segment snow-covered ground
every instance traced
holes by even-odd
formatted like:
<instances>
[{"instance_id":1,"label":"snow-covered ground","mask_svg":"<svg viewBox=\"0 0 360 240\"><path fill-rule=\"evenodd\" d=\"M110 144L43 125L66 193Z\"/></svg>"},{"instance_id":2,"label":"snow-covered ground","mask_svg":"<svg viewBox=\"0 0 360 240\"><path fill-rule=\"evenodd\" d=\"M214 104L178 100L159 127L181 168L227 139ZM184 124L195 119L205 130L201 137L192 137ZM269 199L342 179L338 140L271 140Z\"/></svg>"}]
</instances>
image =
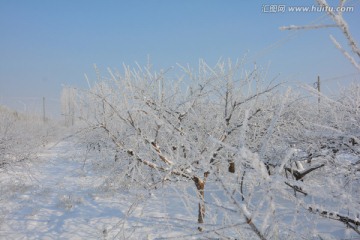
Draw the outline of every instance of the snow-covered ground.
<instances>
[{"instance_id":1,"label":"snow-covered ground","mask_svg":"<svg viewBox=\"0 0 360 240\"><path fill-rule=\"evenodd\" d=\"M175 237L193 233L197 226L190 226L196 222L196 210L191 214L191 209L184 211L184 204L172 189L160 189L154 194L150 194L144 190L128 191L130 190L109 191L103 188L104 176L95 174L84 165L84 159L72 142L60 142L54 146L50 146L42 152L37 161L12 167L5 173L0 174L2 192L4 193L0 198L0 239L157 239L165 237ZM195 210L198 204L194 202L193 206ZM187 207L193 203L186 203Z\"/></svg>"},{"instance_id":2,"label":"snow-covered ground","mask_svg":"<svg viewBox=\"0 0 360 240\"><path fill-rule=\"evenodd\" d=\"M211 179L207 184L207 190L205 194L206 206L206 221L203 225L204 232L198 232L197 217L198 198L195 193L193 182L176 182L176 188L172 188L170 183L151 191L139 188L131 188L113 182L117 179L108 176L108 169L102 170L101 159L90 160L92 156L79 146L70 140L48 145L42 152L37 160L30 162L23 162L15 166L9 166L0 173L0 185L1 189L0 204L0 239L199 239L217 236L222 240L221 233L225 232L227 236L242 236L247 226L242 214L233 210L232 205L223 195L221 190ZM347 233L342 224L336 221L330 221L325 218L320 218L315 226L310 224L314 221L307 219L318 215L308 215L307 210L297 206L295 210L289 200L281 199L277 196L276 215L274 221L279 221L279 227L290 223L294 228L301 227L307 230L295 239L305 239L312 234L316 240L318 233L335 240L334 236L351 236L351 232ZM263 225L262 208L256 207L261 205L262 196L257 196L254 201L253 212L259 216L254 221L259 226ZM279 229L279 233L286 235L283 229ZM295 211L298 217L293 217Z\"/></svg>"}]
</instances>

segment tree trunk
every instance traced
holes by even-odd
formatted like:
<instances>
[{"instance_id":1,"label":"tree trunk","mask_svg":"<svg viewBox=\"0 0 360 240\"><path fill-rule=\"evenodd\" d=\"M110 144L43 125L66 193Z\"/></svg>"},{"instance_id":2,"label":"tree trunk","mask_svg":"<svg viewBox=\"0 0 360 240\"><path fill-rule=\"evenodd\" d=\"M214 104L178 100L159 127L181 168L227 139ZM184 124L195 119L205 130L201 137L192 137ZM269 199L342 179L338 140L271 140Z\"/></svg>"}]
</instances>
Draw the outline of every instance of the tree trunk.
<instances>
[{"instance_id":1,"label":"tree trunk","mask_svg":"<svg viewBox=\"0 0 360 240\"><path fill-rule=\"evenodd\" d=\"M193 180L197 189L200 200L198 207L198 223L200 224L204 223L205 211L205 206L204 191L206 180L209 174L209 172L206 172L205 171L203 180L196 176L193 177ZM203 228L199 227L199 231L202 231L202 229Z\"/></svg>"},{"instance_id":2,"label":"tree trunk","mask_svg":"<svg viewBox=\"0 0 360 240\"><path fill-rule=\"evenodd\" d=\"M228 172L233 173L235 173L235 162L233 160L229 160L229 163Z\"/></svg>"}]
</instances>

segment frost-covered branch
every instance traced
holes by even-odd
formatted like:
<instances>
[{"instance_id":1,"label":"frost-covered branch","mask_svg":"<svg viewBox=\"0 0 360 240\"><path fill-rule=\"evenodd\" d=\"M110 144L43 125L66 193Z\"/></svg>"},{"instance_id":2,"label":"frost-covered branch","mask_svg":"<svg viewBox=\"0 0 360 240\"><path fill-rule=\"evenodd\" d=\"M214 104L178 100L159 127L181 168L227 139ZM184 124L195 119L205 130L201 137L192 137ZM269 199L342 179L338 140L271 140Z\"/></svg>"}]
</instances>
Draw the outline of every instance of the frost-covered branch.
<instances>
[{"instance_id":1,"label":"frost-covered branch","mask_svg":"<svg viewBox=\"0 0 360 240\"><path fill-rule=\"evenodd\" d=\"M279 27L279 30L310 30L317 29L328 28L337 27L337 25L335 24L322 24L320 25L314 25L298 26L297 25L283 26Z\"/></svg>"},{"instance_id":2,"label":"frost-covered branch","mask_svg":"<svg viewBox=\"0 0 360 240\"><path fill-rule=\"evenodd\" d=\"M360 58L360 50L355 40L351 34L347 23L344 19L341 12L337 13L336 13L332 11L327 11L327 13L332 19L335 23L342 31L347 40L349 45L354 53ZM317 0L318 4L322 7L325 7L326 9L330 9L328 3L325 1L327 0ZM340 4L343 4L342 1L340 1Z\"/></svg>"},{"instance_id":3,"label":"frost-covered branch","mask_svg":"<svg viewBox=\"0 0 360 240\"><path fill-rule=\"evenodd\" d=\"M356 69L360 71L360 49L355 39L351 33L349 27L347 23L343 17L342 11L336 12L332 11L332 8L328 4L326 0L316 0L320 7L327 10L326 12L331 19L332 19L335 24L310 25L306 26L299 26L293 25L287 26L283 26L278 29L283 30L302 30L317 29L333 27L338 27L342 31L343 35L346 39L347 42L350 47L351 51L355 54L356 58L355 58L343 48L339 42L331 35L330 36L331 40L334 44L344 55ZM345 1L339 1L338 9L342 9L344 7Z\"/></svg>"}]
</instances>

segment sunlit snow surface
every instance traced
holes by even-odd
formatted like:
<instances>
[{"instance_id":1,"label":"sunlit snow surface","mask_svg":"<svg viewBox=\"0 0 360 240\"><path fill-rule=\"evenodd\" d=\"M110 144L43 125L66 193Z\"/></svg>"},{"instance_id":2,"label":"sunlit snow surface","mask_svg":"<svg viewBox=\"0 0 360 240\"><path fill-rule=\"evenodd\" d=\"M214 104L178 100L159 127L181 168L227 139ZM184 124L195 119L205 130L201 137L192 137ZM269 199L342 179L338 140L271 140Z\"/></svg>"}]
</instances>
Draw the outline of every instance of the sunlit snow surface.
<instances>
[{"instance_id":1,"label":"sunlit snow surface","mask_svg":"<svg viewBox=\"0 0 360 240\"><path fill-rule=\"evenodd\" d=\"M72 142L61 142L56 144L49 144L36 161L10 167L0 174L1 185L0 208L0 239L179 239L202 239L222 232L234 239L240 234L244 234L244 229L248 229L242 213L235 209L224 195L217 182L209 180L205 196L207 203L205 231L201 233L197 230L197 210L198 202L192 181L177 183L177 188L171 188L169 184L158 188L150 193L148 190L106 186L106 171L94 170L93 165L88 163L88 156ZM316 221L316 225L310 223L318 216L306 212L303 207L294 205L287 200L278 198L275 194L276 200L274 204L276 219L266 219L262 214L261 202L264 197L255 193L253 203L247 215L254 215L254 223L261 227L274 222L279 222L279 233L287 235L280 227L289 224L288 231L298 232L297 227L302 227L305 231L294 239L303 239L314 234L314 239L319 239L315 233L320 233L327 239L340 239L347 235L342 223L321 218ZM313 199L304 199L304 204L311 203ZM207 235L207 229L219 231L212 231ZM272 184L282 180L274 179ZM294 212L298 213L294 219ZM232 228L228 226L237 225Z\"/></svg>"},{"instance_id":2,"label":"sunlit snow surface","mask_svg":"<svg viewBox=\"0 0 360 240\"><path fill-rule=\"evenodd\" d=\"M174 192L158 190L155 195L143 190L134 191L130 194L128 190L118 191L107 191L101 187L104 176L96 175L87 170L82 157L76 154L76 150L72 143L62 142L44 152L37 162L26 165L18 166L5 174L1 174L1 186L6 194L1 196L0 239L149 239L174 236L185 234L188 227L182 227L196 220L196 210L192 216L182 207L183 203Z\"/></svg>"}]
</instances>

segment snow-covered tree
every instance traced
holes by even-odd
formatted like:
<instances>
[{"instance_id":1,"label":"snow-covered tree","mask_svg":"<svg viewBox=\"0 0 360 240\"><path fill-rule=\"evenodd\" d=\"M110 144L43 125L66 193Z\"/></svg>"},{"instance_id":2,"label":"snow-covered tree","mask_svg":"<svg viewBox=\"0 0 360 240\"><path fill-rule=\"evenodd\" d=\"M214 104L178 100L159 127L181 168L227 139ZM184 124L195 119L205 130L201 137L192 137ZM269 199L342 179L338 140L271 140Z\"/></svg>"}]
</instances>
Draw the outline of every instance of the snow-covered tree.
<instances>
[{"instance_id":1,"label":"snow-covered tree","mask_svg":"<svg viewBox=\"0 0 360 240\"><path fill-rule=\"evenodd\" d=\"M49 140L55 136L57 131L53 121L49 121L48 123L44 124L43 120L39 116L20 113L0 105L0 169L5 169L10 165L14 165L34 159L39 148L47 144Z\"/></svg>"},{"instance_id":2,"label":"snow-covered tree","mask_svg":"<svg viewBox=\"0 0 360 240\"><path fill-rule=\"evenodd\" d=\"M220 201L224 196L214 196L213 202L217 202L217 207L226 211L232 215L236 213L243 216L242 221L233 217L230 225L241 229L241 221L255 224L251 228L257 226L261 237L265 239L284 238L306 239L315 238L352 237L359 236L359 203L358 196L360 191L359 178L359 117L358 86L354 85L347 89L339 96L331 98L322 95L320 107L317 103L318 92L308 88L314 95L314 100L304 100L303 96L295 94L287 94L282 99L280 105L274 113L272 120L267 126L258 148L248 146L255 129L249 125L243 130L249 133L240 141L248 143L241 147L234 148L227 146L234 154L235 163L240 167L236 175L237 179L231 179L218 174L221 189L225 190L228 201ZM327 231L321 231L321 226L327 226ZM300 231L307 228L312 231Z\"/></svg>"},{"instance_id":3,"label":"snow-covered tree","mask_svg":"<svg viewBox=\"0 0 360 240\"><path fill-rule=\"evenodd\" d=\"M205 211L204 202L204 193L207 177L213 172L224 166L234 172L235 167L232 161L232 157L221 144L226 143L231 144L238 136L246 110L248 121L265 111L260 105L260 99L264 99L277 85L271 84L264 86L261 82L261 71L255 68L248 73L241 68L241 61L235 64L219 62L213 70L204 61L200 61L199 72L179 66L184 73L178 80L172 81L166 78L166 72L152 73L147 69L132 70L126 67L124 75L109 73L113 79L101 82L88 93L87 105L92 108L94 113L92 118L85 118L90 128L103 131L111 141L115 154L115 160L120 159L128 175L134 179L139 178L138 174L130 174L136 168L145 168L154 185L167 181L176 181L180 180L193 181L198 192L200 200L198 215L198 222L203 224Z\"/></svg>"}]
</instances>

